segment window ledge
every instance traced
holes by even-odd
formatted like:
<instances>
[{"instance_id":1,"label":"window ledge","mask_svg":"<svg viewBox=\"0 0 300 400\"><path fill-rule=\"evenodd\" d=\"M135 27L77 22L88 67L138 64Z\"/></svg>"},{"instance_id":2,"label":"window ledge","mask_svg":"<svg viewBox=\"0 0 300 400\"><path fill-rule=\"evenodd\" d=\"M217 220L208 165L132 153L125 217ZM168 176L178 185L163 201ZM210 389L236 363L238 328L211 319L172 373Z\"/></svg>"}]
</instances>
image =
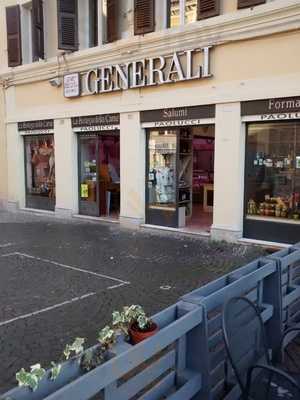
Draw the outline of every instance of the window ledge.
<instances>
[{"instance_id":1,"label":"window ledge","mask_svg":"<svg viewBox=\"0 0 300 400\"><path fill-rule=\"evenodd\" d=\"M151 57L191 48L197 48L209 45L216 45L270 35L276 33L292 31L300 28L300 5L299 0L278 0L266 4L222 15L175 28L150 33L144 36L135 36L94 48L78 51L66 56L67 60L67 66L61 66L61 73L80 71L84 71L94 66L106 65L131 61L145 57ZM50 79L57 76L59 69L56 56L46 61L42 61L13 68L6 68L0 72L0 79L6 80L7 86L29 83Z\"/></svg>"}]
</instances>

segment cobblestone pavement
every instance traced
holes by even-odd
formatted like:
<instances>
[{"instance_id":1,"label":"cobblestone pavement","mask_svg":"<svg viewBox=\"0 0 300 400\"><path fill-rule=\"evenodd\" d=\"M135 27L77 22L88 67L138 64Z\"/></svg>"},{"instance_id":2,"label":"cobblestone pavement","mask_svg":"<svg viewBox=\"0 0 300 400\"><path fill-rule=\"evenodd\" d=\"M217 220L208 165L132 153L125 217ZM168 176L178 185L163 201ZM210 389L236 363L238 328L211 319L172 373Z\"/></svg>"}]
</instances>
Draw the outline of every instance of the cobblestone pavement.
<instances>
[{"instance_id":1,"label":"cobblestone pavement","mask_svg":"<svg viewBox=\"0 0 300 400\"><path fill-rule=\"evenodd\" d=\"M78 336L87 338L89 344L94 343L99 329L109 322L112 311L125 305L137 303L143 305L148 313L152 314L174 302L182 295L198 287L233 268L262 255L262 249L252 247L212 242L208 240L156 231L133 231L120 228L118 224L90 222L75 219L65 220L26 213L11 214L6 212L0 212L0 394L15 384L14 374L22 367L27 368L40 360L45 367L52 361L59 359L64 346Z\"/></svg>"}]
</instances>

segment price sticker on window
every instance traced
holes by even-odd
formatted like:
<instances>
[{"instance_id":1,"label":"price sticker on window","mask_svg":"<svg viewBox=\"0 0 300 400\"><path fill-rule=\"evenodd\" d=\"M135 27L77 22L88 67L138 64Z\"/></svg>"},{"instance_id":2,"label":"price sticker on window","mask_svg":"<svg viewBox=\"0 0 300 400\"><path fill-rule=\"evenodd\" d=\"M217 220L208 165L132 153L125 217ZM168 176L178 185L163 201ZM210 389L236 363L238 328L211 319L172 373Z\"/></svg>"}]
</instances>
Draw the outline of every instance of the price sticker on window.
<instances>
[{"instance_id":1,"label":"price sticker on window","mask_svg":"<svg viewBox=\"0 0 300 400\"><path fill-rule=\"evenodd\" d=\"M86 184L81 184L81 198L88 198L88 185Z\"/></svg>"}]
</instances>

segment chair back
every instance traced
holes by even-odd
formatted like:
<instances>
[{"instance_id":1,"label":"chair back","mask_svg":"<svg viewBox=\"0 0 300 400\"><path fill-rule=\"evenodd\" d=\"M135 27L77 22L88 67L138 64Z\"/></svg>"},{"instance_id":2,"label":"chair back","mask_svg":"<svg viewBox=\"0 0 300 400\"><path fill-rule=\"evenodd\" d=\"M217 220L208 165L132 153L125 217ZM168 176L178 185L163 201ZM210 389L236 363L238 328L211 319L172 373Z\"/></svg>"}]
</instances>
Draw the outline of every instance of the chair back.
<instances>
[{"instance_id":1,"label":"chair back","mask_svg":"<svg viewBox=\"0 0 300 400\"><path fill-rule=\"evenodd\" d=\"M267 348L263 322L259 311L255 304L245 297L233 297L224 305L222 319L222 326L225 345L226 350L230 363L243 395L247 393L247 372L250 367L258 363L270 364L270 360Z\"/></svg>"},{"instance_id":2,"label":"chair back","mask_svg":"<svg viewBox=\"0 0 300 400\"><path fill-rule=\"evenodd\" d=\"M297 382L290 376L286 374L283 374L278 370L267 369L263 371L258 368L256 377L249 388L249 393L247 399L256 400L300 400L300 388Z\"/></svg>"}]
</instances>

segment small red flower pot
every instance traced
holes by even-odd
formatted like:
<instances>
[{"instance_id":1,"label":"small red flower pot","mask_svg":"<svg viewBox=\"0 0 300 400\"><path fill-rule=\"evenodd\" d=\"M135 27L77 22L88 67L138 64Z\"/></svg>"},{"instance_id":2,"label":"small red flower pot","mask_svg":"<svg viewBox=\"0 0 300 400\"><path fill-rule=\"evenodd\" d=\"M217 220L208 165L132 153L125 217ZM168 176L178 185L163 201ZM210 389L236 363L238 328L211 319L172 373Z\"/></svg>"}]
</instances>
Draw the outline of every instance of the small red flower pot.
<instances>
[{"instance_id":1,"label":"small red flower pot","mask_svg":"<svg viewBox=\"0 0 300 400\"><path fill-rule=\"evenodd\" d=\"M132 344L136 344L154 335L159 329L156 323L152 322L152 324L150 328L146 331L141 331L138 327L136 323L133 323L129 328L129 333L131 340Z\"/></svg>"}]
</instances>

